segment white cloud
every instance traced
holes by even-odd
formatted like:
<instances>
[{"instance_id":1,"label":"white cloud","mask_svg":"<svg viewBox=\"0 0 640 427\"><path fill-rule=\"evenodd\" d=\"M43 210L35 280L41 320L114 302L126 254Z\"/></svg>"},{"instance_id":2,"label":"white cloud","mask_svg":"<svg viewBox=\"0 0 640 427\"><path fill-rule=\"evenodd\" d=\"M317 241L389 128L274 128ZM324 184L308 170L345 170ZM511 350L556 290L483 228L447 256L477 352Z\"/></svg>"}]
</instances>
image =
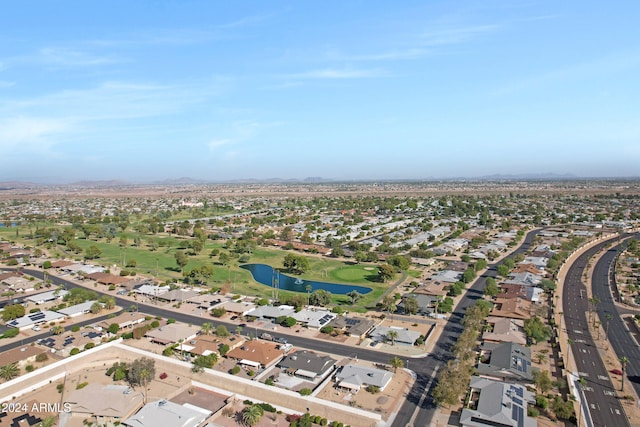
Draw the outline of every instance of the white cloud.
<instances>
[{"instance_id":1,"label":"white cloud","mask_svg":"<svg viewBox=\"0 0 640 427\"><path fill-rule=\"evenodd\" d=\"M32 117L18 116L19 117L7 118L0 121L0 150L16 150L33 152L41 154L52 154L51 150L55 144L55 137L61 134L68 132L73 128L72 124L64 120L60 120L49 118Z\"/></svg>"},{"instance_id":2,"label":"white cloud","mask_svg":"<svg viewBox=\"0 0 640 427\"><path fill-rule=\"evenodd\" d=\"M496 31L501 28L499 25L477 25L475 26L448 26L426 31L420 35L420 42L422 46L440 46L464 43L474 39L480 35Z\"/></svg>"},{"instance_id":3,"label":"white cloud","mask_svg":"<svg viewBox=\"0 0 640 427\"><path fill-rule=\"evenodd\" d=\"M234 143L235 142L231 139L227 138L223 139L216 139L211 141L207 144L209 148L210 151L215 151L220 147Z\"/></svg>"},{"instance_id":4,"label":"white cloud","mask_svg":"<svg viewBox=\"0 0 640 427\"><path fill-rule=\"evenodd\" d=\"M288 75L287 78L296 79L350 79L371 78L384 77L388 74L382 70L376 69L353 69L345 68L343 69L329 68L313 70L300 73Z\"/></svg>"}]
</instances>

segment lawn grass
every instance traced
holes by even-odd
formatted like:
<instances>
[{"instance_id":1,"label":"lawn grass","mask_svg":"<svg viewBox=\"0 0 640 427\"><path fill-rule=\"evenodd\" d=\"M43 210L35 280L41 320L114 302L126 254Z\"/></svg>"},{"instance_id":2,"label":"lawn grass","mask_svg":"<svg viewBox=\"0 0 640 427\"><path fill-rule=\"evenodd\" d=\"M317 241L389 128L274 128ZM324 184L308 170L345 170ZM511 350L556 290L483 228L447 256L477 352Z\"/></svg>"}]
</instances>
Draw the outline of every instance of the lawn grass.
<instances>
[{"instance_id":1,"label":"lawn grass","mask_svg":"<svg viewBox=\"0 0 640 427\"><path fill-rule=\"evenodd\" d=\"M110 268L114 265L141 274L152 275L159 280L182 279L182 274L175 260L175 252L182 249L187 250L191 239L164 234L146 235L130 231L118 234L112 241L79 238L74 241L83 249L95 244L103 253L98 259L90 261ZM370 287L372 291L359 300L356 306L351 306L350 299L345 295L332 295L332 303L350 311L364 311L378 299L391 284L377 282L377 266L373 264L355 264L331 258L326 258L316 255L306 255L310 266L309 271L302 275L303 279L346 284L354 284ZM206 264L214 265L214 277L207 283L213 287L229 286L230 292L260 297L272 298L272 289L253 280L249 271L239 268L238 258L232 258L227 266L218 263L218 257L209 257L212 249L228 252L224 247L224 241L207 241L201 254L190 256L184 272ZM283 268L284 257L289 253L299 253L278 248L255 247L249 262L266 264L276 268ZM0 236L5 240L18 242L26 246L33 246L34 242L29 237L29 229L23 227L0 228ZM79 261L83 261L83 254L74 254L65 250L65 246L52 246L48 244L48 252L59 257L69 257ZM151 238L160 244L155 252L146 244ZM122 235L129 239L125 248L120 247L119 240ZM132 260L136 261L136 268L127 268L123 265ZM140 237L142 244L138 247L132 245L135 237ZM297 294L289 291L280 291L280 297ZM397 279L396 275L389 283L394 283ZM409 271L411 276L419 272ZM16 237L16 229L20 231Z\"/></svg>"}]
</instances>

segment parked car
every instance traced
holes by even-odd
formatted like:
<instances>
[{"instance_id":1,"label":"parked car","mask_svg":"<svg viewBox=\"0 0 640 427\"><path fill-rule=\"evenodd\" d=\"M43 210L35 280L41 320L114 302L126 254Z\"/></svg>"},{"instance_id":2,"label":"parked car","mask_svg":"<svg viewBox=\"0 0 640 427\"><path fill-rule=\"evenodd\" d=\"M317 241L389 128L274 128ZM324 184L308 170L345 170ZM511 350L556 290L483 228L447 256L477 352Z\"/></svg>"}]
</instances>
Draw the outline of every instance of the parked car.
<instances>
[{"instance_id":1,"label":"parked car","mask_svg":"<svg viewBox=\"0 0 640 427\"><path fill-rule=\"evenodd\" d=\"M167 378L168 377L167 373L164 372L160 374L159 378L163 380Z\"/></svg>"}]
</instances>

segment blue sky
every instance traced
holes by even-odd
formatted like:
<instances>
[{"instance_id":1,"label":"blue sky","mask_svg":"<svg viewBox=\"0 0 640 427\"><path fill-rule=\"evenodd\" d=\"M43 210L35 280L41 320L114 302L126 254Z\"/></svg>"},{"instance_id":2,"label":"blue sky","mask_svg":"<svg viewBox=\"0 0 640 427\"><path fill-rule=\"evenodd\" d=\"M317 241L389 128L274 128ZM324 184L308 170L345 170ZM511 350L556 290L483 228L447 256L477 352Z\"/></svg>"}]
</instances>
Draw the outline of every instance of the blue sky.
<instances>
[{"instance_id":1,"label":"blue sky","mask_svg":"<svg viewBox=\"0 0 640 427\"><path fill-rule=\"evenodd\" d=\"M336 179L407 179L469 177L497 174L550 173L590 176L640 176L640 56L639 3L634 1L443 1L253 1L225 2L181 0L105 1L25 1L4 3L0 25L0 179L45 182L112 179L147 181L183 177L212 180L322 177Z\"/></svg>"}]
</instances>

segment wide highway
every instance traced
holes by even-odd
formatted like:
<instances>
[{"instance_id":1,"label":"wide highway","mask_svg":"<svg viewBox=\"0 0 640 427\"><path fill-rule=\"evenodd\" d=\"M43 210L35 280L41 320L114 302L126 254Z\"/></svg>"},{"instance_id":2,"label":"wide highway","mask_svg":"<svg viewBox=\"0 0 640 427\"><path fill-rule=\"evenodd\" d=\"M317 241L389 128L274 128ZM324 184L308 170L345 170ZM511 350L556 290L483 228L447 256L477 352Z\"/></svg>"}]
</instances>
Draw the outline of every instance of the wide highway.
<instances>
[{"instance_id":1,"label":"wide highway","mask_svg":"<svg viewBox=\"0 0 640 427\"><path fill-rule=\"evenodd\" d=\"M631 381L625 381L625 388L631 386L635 389L636 395L640 395L640 347L633 337L624 321L619 314L620 310L615 306L612 291L615 284L614 272L616 260L624 244L621 244L607 251L598 261L594 267L592 279L592 294L601 301L596 307L599 318L607 334L609 342L619 359L625 355L629 360L626 369L626 376ZM609 314L612 320L607 320Z\"/></svg>"},{"instance_id":2,"label":"wide highway","mask_svg":"<svg viewBox=\"0 0 640 427\"><path fill-rule=\"evenodd\" d=\"M582 407L589 411L590 418L594 426L624 427L630 425L622 406L617 397L608 373L589 330L588 318L589 306L589 299L586 286L582 279L583 274L590 260L600 251L611 243L611 239L598 244L579 255L569 268L563 286L563 311L567 335L571 343L571 353L578 371L577 375L584 380L584 386L580 386L587 404Z\"/></svg>"}]
</instances>

